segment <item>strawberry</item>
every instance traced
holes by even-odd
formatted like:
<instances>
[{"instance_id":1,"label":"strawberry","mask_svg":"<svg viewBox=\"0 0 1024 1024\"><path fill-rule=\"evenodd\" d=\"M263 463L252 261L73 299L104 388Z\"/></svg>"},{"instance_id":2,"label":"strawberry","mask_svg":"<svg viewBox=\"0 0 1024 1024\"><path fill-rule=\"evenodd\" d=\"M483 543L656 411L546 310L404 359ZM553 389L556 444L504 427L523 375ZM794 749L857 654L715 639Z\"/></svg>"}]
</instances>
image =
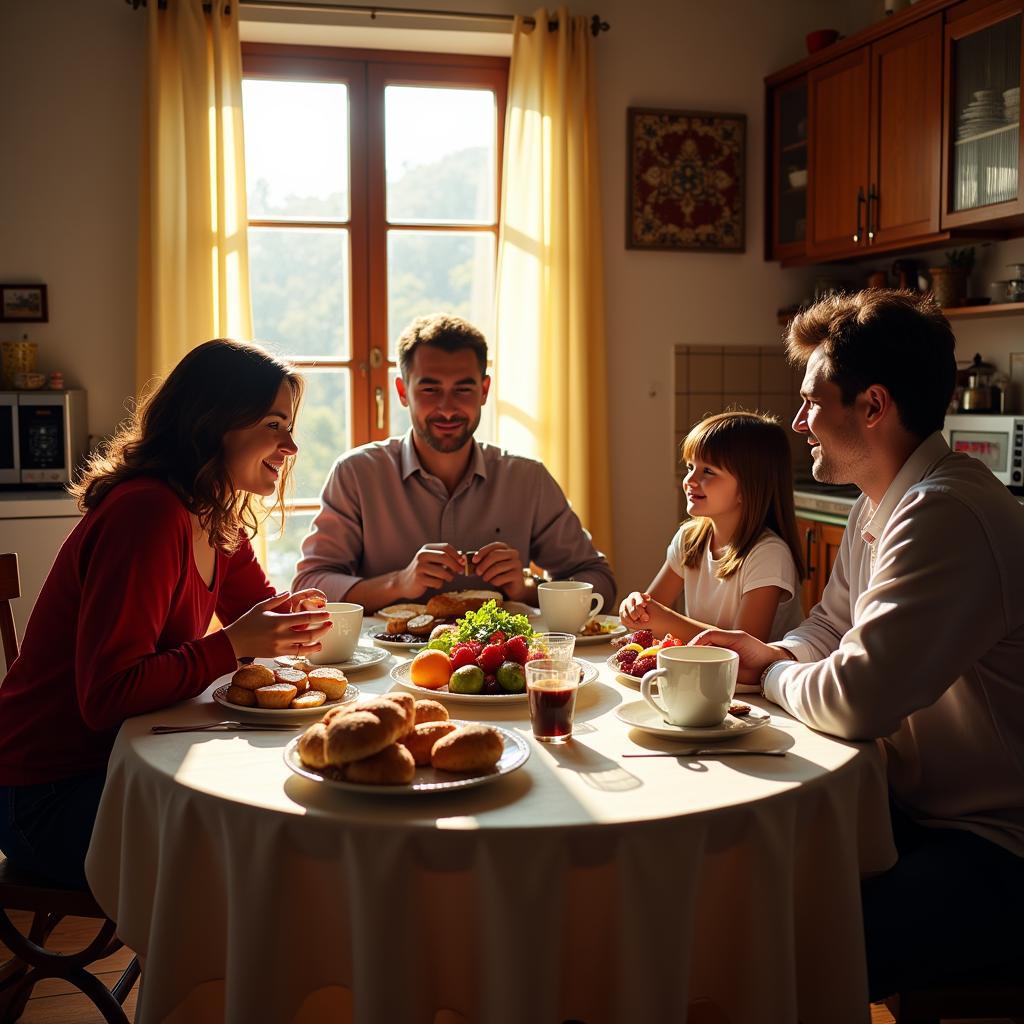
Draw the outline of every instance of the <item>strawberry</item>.
<instances>
[{"instance_id":1,"label":"strawberry","mask_svg":"<svg viewBox=\"0 0 1024 1024\"><path fill-rule=\"evenodd\" d=\"M453 649L450 656L452 670L454 671L466 665L471 665L476 663L476 656L471 646L467 644L457 644Z\"/></svg>"},{"instance_id":2,"label":"strawberry","mask_svg":"<svg viewBox=\"0 0 1024 1024\"><path fill-rule=\"evenodd\" d=\"M501 630L496 630L489 636L489 644L498 644L505 643L507 639L507 635Z\"/></svg>"},{"instance_id":3,"label":"strawberry","mask_svg":"<svg viewBox=\"0 0 1024 1024\"><path fill-rule=\"evenodd\" d=\"M633 632L628 639L629 642L638 643L644 650L655 643L653 632L649 629L641 629Z\"/></svg>"},{"instance_id":4,"label":"strawberry","mask_svg":"<svg viewBox=\"0 0 1024 1024\"><path fill-rule=\"evenodd\" d=\"M505 647L507 659L514 661L521 665L526 663L529 652L527 641L523 636L514 636L506 642Z\"/></svg>"},{"instance_id":5,"label":"strawberry","mask_svg":"<svg viewBox=\"0 0 1024 1024\"><path fill-rule=\"evenodd\" d=\"M654 669L657 667L657 657L649 656L641 658L639 657L632 661L630 665L623 670L629 674L637 678L642 677L645 673Z\"/></svg>"},{"instance_id":6,"label":"strawberry","mask_svg":"<svg viewBox=\"0 0 1024 1024\"><path fill-rule=\"evenodd\" d=\"M547 652L539 648L534 649L529 651L527 657L526 662L546 659L548 656Z\"/></svg>"},{"instance_id":7,"label":"strawberry","mask_svg":"<svg viewBox=\"0 0 1024 1024\"><path fill-rule=\"evenodd\" d=\"M498 669L505 659L505 655L504 644L492 644L483 648L477 660L479 667L484 670L485 675L496 675Z\"/></svg>"},{"instance_id":8,"label":"strawberry","mask_svg":"<svg viewBox=\"0 0 1024 1024\"><path fill-rule=\"evenodd\" d=\"M473 651L475 657L479 657L485 645L479 641L471 640L466 642Z\"/></svg>"},{"instance_id":9,"label":"strawberry","mask_svg":"<svg viewBox=\"0 0 1024 1024\"><path fill-rule=\"evenodd\" d=\"M638 652L629 648L628 650L620 650L615 657L616 664L623 669L632 664L637 658Z\"/></svg>"},{"instance_id":10,"label":"strawberry","mask_svg":"<svg viewBox=\"0 0 1024 1024\"><path fill-rule=\"evenodd\" d=\"M667 634L661 645L661 649L672 647L683 646L684 644L681 639L676 638L670 634Z\"/></svg>"}]
</instances>

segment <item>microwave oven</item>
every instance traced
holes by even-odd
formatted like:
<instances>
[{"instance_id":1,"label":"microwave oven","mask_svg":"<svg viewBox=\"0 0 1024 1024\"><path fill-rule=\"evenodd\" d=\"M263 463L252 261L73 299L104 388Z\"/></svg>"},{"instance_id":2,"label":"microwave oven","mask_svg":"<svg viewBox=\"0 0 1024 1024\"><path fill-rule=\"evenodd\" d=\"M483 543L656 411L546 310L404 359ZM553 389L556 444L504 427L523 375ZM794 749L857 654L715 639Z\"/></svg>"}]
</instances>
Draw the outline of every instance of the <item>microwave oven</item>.
<instances>
[{"instance_id":1,"label":"microwave oven","mask_svg":"<svg viewBox=\"0 0 1024 1024\"><path fill-rule=\"evenodd\" d=\"M998 479L1016 493L1024 493L1024 416L985 414L952 414L945 417L943 435L952 450L965 453L979 459L989 468Z\"/></svg>"},{"instance_id":2,"label":"microwave oven","mask_svg":"<svg viewBox=\"0 0 1024 1024\"><path fill-rule=\"evenodd\" d=\"M83 390L35 391L0 392L0 485L60 486L71 482L77 469L88 453L86 394Z\"/></svg>"}]
</instances>

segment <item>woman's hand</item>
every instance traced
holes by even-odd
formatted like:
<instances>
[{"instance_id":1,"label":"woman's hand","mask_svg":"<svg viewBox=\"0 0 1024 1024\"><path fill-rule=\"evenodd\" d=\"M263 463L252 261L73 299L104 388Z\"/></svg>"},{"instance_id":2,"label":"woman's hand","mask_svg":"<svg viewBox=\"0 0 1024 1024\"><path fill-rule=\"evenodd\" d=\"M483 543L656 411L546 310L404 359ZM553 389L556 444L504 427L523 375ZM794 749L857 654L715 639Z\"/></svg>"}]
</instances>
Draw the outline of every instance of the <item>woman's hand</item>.
<instances>
[{"instance_id":1,"label":"woman's hand","mask_svg":"<svg viewBox=\"0 0 1024 1024\"><path fill-rule=\"evenodd\" d=\"M619 611L621 623L632 630L647 624L650 620L649 607L652 600L650 593L632 592L621 602Z\"/></svg>"},{"instance_id":2,"label":"woman's hand","mask_svg":"<svg viewBox=\"0 0 1024 1024\"><path fill-rule=\"evenodd\" d=\"M305 599L300 596L310 592L304 591L296 595L288 593L275 595L257 604L224 629L237 659L318 653L321 648L319 641L331 628L330 615L326 610L291 611L293 598Z\"/></svg>"}]
</instances>

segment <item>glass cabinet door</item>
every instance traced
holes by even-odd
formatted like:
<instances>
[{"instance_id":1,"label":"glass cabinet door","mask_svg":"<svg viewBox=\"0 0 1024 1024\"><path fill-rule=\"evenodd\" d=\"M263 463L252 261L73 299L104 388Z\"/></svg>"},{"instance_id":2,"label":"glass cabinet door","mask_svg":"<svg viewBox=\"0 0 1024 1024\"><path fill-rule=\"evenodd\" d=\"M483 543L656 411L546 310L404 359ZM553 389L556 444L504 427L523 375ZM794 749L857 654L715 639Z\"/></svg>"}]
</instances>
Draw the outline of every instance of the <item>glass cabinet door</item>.
<instances>
[{"instance_id":1,"label":"glass cabinet door","mask_svg":"<svg viewBox=\"0 0 1024 1024\"><path fill-rule=\"evenodd\" d=\"M796 84L778 89L775 94L776 143L775 148L775 222L774 229L777 258L796 254L795 250L803 251L806 233L808 169L807 144L808 113L806 80L802 80Z\"/></svg>"},{"instance_id":2,"label":"glass cabinet door","mask_svg":"<svg viewBox=\"0 0 1024 1024\"><path fill-rule=\"evenodd\" d=\"M950 149L948 210L953 213L1016 201L1019 195L1021 72L1021 16L1019 12L962 35L955 30L949 41L950 97Z\"/></svg>"}]
</instances>

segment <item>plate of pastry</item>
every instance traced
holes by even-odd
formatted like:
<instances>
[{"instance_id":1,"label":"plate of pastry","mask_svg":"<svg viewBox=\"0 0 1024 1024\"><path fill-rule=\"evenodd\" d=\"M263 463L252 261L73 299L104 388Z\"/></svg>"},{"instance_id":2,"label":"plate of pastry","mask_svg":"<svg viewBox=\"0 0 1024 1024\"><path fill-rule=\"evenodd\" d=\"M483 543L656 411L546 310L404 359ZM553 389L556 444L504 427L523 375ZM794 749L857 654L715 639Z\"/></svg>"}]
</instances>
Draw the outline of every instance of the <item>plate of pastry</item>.
<instances>
[{"instance_id":1,"label":"plate of pastry","mask_svg":"<svg viewBox=\"0 0 1024 1024\"><path fill-rule=\"evenodd\" d=\"M609 642L627 633L627 628L622 624L617 616L609 615L595 615L575 635L577 645L591 645ZM541 632L546 629L543 619L537 612L535 616L531 618L531 624L536 631Z\"/></svg>"},{"instance_id":2,"label":"plate of pastry","mask_svg":"<svg viewBox=\"0 0 1024 1024\"><path fill-rule=\"evenodd\" d=\"M398 742L384 720L375 720L380 705L393 695L386 695L310 728L287 744L283 754L286 765L293 773L329 788L359 793L406 796L460 790L490 783L523 767L531 753L526 740L513 731L479 723L450 719L433 714ZM356 759L352 754L374 751ZM434 701L419 702L442 708Z\"/></svg>"},{"instance_id":3,"label":"plate of pastry","mask_svg":"<svg viewBox=\"0 0 1024 1024\"><path fill-rule=\"evenodd\" d=\"M309 672L276 664L272 666L254 662L238 669L227 682L217 687L212 694L214 701L233 711L249 715L276 718L300 718L314 712L321 714L329 708L342 706L358 699L360 690L348 682L343 671L327 666L310 666Z\"/></svg>"},{"instance_id":4,"label":"plate of pastry","mask_svg":"<svg viewBox=\"0 0 1024 1024\"><path fill-rule=\"evenodd\" d=\"M432 697L459 703L491 705L510 703L525 703L528 699L525 690L519 692L473 693L450 692L447 685L437 688L430 688L416 684L411 681L411 669L412 661L407 661L394 666L391 671L391 677L400 685L418 697ZM594 681L598 676L598 668L592 664L578 659L574 659L582 670L580 683L581 687Z\"/></svg>"}]
</instances>

